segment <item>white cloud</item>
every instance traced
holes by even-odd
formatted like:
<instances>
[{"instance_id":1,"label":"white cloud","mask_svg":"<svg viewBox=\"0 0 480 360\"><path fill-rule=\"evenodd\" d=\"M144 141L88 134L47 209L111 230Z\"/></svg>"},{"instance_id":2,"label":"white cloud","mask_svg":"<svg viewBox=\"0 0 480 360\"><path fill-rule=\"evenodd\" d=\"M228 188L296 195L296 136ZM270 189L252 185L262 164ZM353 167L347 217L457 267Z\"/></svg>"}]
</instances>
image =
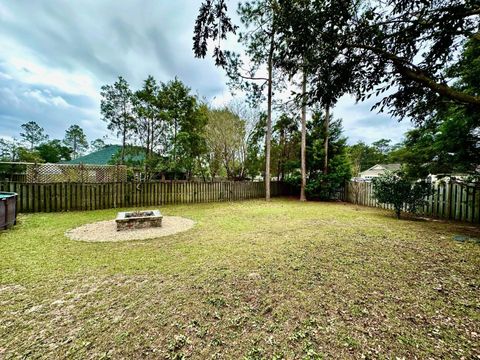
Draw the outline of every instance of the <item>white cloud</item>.
<instances>
[{"instance_id":1,"label":"white cloud","mask_svg":"<svg viewBox=\"0 0 480 360\"><path fill-rule=\"evenodd\" d=\"M0 79L11 80L14 78L10 75L6 73L0 71Z\"/></svg>"},{"instance_id":2,"label":"white cloud","mask_svg":"<svg viewBox=\"0 0 480 360\"><path fill-rule=\"evenodd\" d=\"M28 90L24 92L24 95L33 99L43 104L56 106L57 107L68 107L70 106L62 97L58 96L52 96L50 92L45 90L46 91L36 90Z\"/></svg>"},{"instance_id":3,"label":"white cloud","mask_svg":"<svg viewBox=\"0 0 480 360\"><path fill-rule=\"evenodd\" d=\"M50 87L62 92L79 95L86 95L93 98L99 98L98 91L95 86L92 78L87 74L71 72L56 68L50 68L43 65L36 58L28 59L25 57L13 56L7 58L5 62L5 67L16 80L33 85L40 85Z\"/></svg>"},{"instance_id":4,"label":"white cloud","mask_svg":"<svg viewBox=\"0 0 480 360\"><path fill-rule=\"evenodd\" d=\"M234 97L231 93L230 91L226 90L220 94L216 96L213 97L210 102L211 106L216 107L222 107L228 104Z\"/></svg>"},{"instance_id":5,"label":"white cloud","mask_svg":"<svg viewBox=\"0 0 480 360\"><path fill-rule=\"evenodd\" d=\"M356 103L354 97L350 95L342 96L333 110L335 117L343 119L343 126L351 144L360 141L371 143L383 138L391 139L393 143L400 142L403 138L404 133L408 130L412 128L411 122L407 119L400 122L396 119L385 113L379 113L370 110L375 103L381 98L373 98L368 101Z\"/></svg>"},{"instance_id":6,"label":"white cloud","mask_svg":"<svg viewBox=\"0 0 480 360\"><path fill-rule=\"evenodd\" d=\"M2 104L5 106L11 106L15 107L19 105L20 104L20 100L16 93L9 88L5 87L4 88L0 88L0 104Z\"/></svg>"},{"instance_id":7,"label":"white cloud","mask_svg":"<svg viewBox=\"0 0 480 360\"><path fill-rule=\"evenodd\" d=\"M124 76L134 89L141 86L142 81L150 73L160 81L168 81L177 76L201 97L205 98L215 106L225 105L233 98L245 98L241 91L233 97L226 85L226 77L223 71L215 66L210 54L204 59L195 59L192 50L192 33L199 2L188 0L144 2L140 7L137 1L107 1L87 0L79 2L69 1L20 1L0 2L0 41L2 45L0 53L0 133L17 136L20 124L25 121L34 120L52 132L51 137L62 137L64 129L74 123L80 124L91 139L106 134L113 137L100 118L100 86L106 83L113 83L118 75ZM385 115L378 115L369 111L369 104L355 104L355 99L343 96L333 111L335 116L343 118L345 131L351 143L358 140L370 142L386 137L398 142L404 130L408 128L408 122L399 123ZM231 36L222 46L239 51L235 36ZM276 93L275 99L287 99L290 88L284 94ZM229 4L231 12L235 14L235 2ZM234 21L238 23L238 17L234 14Z\"/></svg>"}]
</instances>

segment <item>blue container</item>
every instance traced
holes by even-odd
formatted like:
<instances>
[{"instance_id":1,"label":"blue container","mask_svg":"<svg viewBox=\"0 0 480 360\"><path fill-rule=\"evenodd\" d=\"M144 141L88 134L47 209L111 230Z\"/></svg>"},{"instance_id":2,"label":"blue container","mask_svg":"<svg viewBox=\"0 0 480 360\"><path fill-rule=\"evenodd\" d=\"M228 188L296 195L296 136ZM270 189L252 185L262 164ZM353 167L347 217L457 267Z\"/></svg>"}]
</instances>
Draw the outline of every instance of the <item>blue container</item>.
<instances>
[{"instance_id":1,"label":"blue container","mask_svg":"<svg viewBox=\"0 0 480 360\"><path fill-rule=\"evenodd\" d=\"M0 230L6 229L15 225L17 213L16 208L17 194L15 193L4 192L0 192Z\"/></svg>"}]
</instances>

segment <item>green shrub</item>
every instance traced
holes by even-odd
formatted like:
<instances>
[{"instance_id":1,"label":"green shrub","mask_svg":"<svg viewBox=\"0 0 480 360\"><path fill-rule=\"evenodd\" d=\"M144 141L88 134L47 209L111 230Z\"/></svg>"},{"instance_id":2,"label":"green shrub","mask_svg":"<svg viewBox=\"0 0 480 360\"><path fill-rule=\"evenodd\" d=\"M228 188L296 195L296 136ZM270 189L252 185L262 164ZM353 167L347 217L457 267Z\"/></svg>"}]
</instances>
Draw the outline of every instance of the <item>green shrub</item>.
<instances>
[{"instance_id":1,"label":"green shrub","mask_svg":"<svg viewBox=\"0 0 480 360\"><path fill-rule=\"evenodd\" d=\"M310 200L317 200L328 201L336 198L336 194L342 189L346 181L351 178L351 168L347 158L343 155L338 155L330 160L330 172L324 175L321 171L310 173L307 178L307 182L305 190L307 198ZM296 171L284 179L285 183L289 185L296 192L300 193L301 179L301 175L299 171Z\"/></svg>"},{"instance_id":2,"label":"green shrub","mask_svg":"<svg viewBox=\"0 0 480 360\"><path fill-rule=\"evenodd\" d=\"M402 210L410 213L416 213L426 202L425 197L429 195L431 191L428 183L421 181L413 182L405 177L401 172L386 172L386 173L372 180L373 184L373 195L380 203L393 205L396 216L399 218Z\"/></svg>"},{"instance_id":3,"label":"green shrub","mask_svg":"<svg viewBox=\"0 0 480 360\"><path fill-rule=\"evenodd\" d=\"M344 186L345 182L351 178L351 166L349 161L345 155L336 155L329 161L329 172L326 174L321 173L314 174L308 179L306 189L306 195L308 199L327 200L336 199L336 195Z\"/></svg>"}]
</instances>

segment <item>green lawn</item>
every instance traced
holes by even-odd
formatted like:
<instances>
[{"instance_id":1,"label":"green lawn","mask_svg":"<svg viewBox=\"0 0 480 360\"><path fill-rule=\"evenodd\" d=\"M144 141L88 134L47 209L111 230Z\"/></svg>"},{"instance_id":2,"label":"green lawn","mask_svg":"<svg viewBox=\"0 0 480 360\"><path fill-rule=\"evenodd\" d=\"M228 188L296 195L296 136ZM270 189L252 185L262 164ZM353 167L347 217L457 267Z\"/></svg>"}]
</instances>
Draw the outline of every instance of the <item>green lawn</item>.
<instances>
[{"instance_id":1,"label":"green lawn","mask_svg":"<svg viewBox=\"0 0 480 360\"><path fill-rule=\"evenodd\" d=\"M360 358L480 358L480 243L454 241L453 236L458 233L480 238L480 229L443 222L396 220L390 212L336 203L302 203L292 200L275 200L270 203L259 201L163 207L164 214L185 216L198 221L193 230L157 240L120 243L82 243L69 240L63 235L66 230L82 224L114 218L116 210L20 216L19 226L0 234L0 358L32 357L105 358L176 358L275 359Z\"/></svg>"}]
</instances>

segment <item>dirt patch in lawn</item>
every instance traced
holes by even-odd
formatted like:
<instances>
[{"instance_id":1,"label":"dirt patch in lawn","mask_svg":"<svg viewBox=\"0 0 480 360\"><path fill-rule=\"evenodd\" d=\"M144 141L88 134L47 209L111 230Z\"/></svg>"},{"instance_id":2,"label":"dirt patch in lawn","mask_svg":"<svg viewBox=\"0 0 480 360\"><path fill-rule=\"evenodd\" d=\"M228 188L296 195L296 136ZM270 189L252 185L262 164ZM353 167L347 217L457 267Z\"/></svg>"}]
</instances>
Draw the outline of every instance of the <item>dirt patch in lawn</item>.
<instances>
[{"instance_id":1,"label":"dirt patch in lawn","mask_svg":"<svg viewBox=\"0 0 480 360\"><path fill-rule=\"evenodd\" d=\"M171 235L191 229L195 223L193 220L177 216L164 216L162 222L162 227L157 227L117 231L115 220L109 221L103 221L84 225L67 231L65 235L72 240L92 242L115 242L135 240L141 240L157 238Z\"/></svg>"}]
</instances>

